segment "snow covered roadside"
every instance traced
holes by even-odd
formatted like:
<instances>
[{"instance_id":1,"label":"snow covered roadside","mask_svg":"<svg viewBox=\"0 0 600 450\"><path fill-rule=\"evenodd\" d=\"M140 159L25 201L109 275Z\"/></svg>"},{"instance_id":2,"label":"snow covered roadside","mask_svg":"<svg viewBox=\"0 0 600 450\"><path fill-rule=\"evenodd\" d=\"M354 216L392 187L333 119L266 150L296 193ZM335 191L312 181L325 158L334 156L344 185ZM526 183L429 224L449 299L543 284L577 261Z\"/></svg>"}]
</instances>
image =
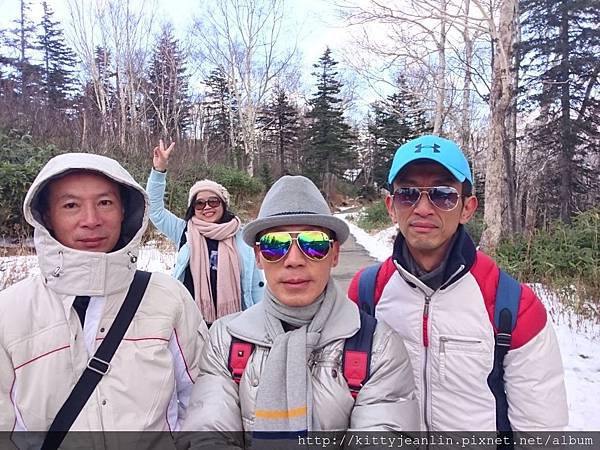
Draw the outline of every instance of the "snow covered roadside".
<instances>
[{"instance_id":1,"label":"snow covered roadside","mask_svg":"<svg viewBox=\"0 0 600 450\"><path fill-rule=\"evenodd\" d=\"M582 320L573 314L566 311L555 295L547 291L540 285L531 285L533 289L545 305L553 322L560 348L564 367L570 418L568 430L579 431L585 431L600 430L600 369L600 325ZM393 239L397 232L394 226L373 235L369 234L352 223L348 222L350 229L358 244L364 247L370 255L381 261L391 255L393 244Z\"/></svg>"}]
</instances>

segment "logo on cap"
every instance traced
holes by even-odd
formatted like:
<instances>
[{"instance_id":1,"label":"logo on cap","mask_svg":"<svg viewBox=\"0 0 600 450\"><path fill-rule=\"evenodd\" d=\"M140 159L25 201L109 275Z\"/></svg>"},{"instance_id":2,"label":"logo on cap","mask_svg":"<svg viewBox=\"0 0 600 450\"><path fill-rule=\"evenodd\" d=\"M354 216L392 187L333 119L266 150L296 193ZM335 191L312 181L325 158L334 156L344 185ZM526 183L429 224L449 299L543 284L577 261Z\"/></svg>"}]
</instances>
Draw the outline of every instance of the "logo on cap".
<instances>
[{"instance_id":1,"label":"logo on cap","mask_svg":"<svg viewBox=\"0 0 600 450\"><path fill-rule=\"evenodd\" d=\"M440 153L440 145L436 144L430 145L417 144L415 147L415 152L413 153L421 153L423 148L432 148L434 153Z\"/></svg>"}]
</instances>

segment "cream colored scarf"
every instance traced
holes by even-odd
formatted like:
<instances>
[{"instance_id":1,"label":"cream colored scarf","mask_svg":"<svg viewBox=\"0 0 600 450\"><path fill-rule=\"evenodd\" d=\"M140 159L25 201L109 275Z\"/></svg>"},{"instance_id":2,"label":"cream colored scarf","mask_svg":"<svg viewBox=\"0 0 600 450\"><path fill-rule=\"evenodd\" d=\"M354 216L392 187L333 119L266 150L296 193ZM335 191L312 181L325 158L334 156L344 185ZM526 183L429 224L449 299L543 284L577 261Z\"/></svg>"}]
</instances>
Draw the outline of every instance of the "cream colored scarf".
<instances>
[{"instance_id":1,"label":"cream colored scarf","mask_svg":"<svg viewBox=\"0 0 600 450\"><path fill-rule=\"evenodd\" d=\"M240 228L240 221L238 217L234 217L231 221L221 224L206 222L193 216L188 222L188 240L190 248L190 270L193 278L195 300L203 315L204 320L208 323L212 323L218 318L241 310L241 279L239 257L235 242L235 235ZM217 305L216 312L210 285L210 264L206 237L218 241L217 286Z\"/></svg>"}]
</instances>

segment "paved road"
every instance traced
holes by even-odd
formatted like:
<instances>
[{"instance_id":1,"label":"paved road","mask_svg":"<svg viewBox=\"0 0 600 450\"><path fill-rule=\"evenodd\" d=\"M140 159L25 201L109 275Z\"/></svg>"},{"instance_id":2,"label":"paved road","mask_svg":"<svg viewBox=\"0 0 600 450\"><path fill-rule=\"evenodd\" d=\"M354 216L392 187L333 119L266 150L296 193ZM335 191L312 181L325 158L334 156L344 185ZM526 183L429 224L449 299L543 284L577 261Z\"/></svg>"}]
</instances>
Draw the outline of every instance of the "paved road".
<instances>
[{"instance_id":1,"label":"paved road","mask_svg":"<svg viewBox=\"0 0 600 450\"><path fill-rule=\"evenodd\" d=\"M377 262L374 258L371 257L363 247L357 244L352 234L351 234L341 248L340 260L338 266L333 271L333 275L345 292L346 292L349 284L352 278L357 271L362 268Z\"/></svg>"}]
</instances>

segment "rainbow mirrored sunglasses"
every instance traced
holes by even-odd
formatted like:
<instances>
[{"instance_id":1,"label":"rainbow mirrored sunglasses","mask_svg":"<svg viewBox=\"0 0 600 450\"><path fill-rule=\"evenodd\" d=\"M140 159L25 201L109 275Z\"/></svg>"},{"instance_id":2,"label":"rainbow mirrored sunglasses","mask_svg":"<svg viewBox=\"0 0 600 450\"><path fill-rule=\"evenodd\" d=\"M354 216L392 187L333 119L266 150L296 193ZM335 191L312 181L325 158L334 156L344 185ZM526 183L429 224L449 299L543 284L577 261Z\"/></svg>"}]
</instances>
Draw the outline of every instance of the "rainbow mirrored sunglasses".
<instances>
[{"instance_id":1,"label":"rainbow mirrored sunglasses","mask_svg":"<svg viewBox=\"0 0 600 450\"><path fill-rule=\"evenodd\" d=\"M325 259L328 255L334 241L328 234L322 231L308 230L303 231L280 231L268 232L262 235L256 243L263 258L269 262L277 262L283 259L291 249L293 241L296 241L298 246L304 255L309 259L313 261L319 261Z\"/></svg>"}]
</instances>

